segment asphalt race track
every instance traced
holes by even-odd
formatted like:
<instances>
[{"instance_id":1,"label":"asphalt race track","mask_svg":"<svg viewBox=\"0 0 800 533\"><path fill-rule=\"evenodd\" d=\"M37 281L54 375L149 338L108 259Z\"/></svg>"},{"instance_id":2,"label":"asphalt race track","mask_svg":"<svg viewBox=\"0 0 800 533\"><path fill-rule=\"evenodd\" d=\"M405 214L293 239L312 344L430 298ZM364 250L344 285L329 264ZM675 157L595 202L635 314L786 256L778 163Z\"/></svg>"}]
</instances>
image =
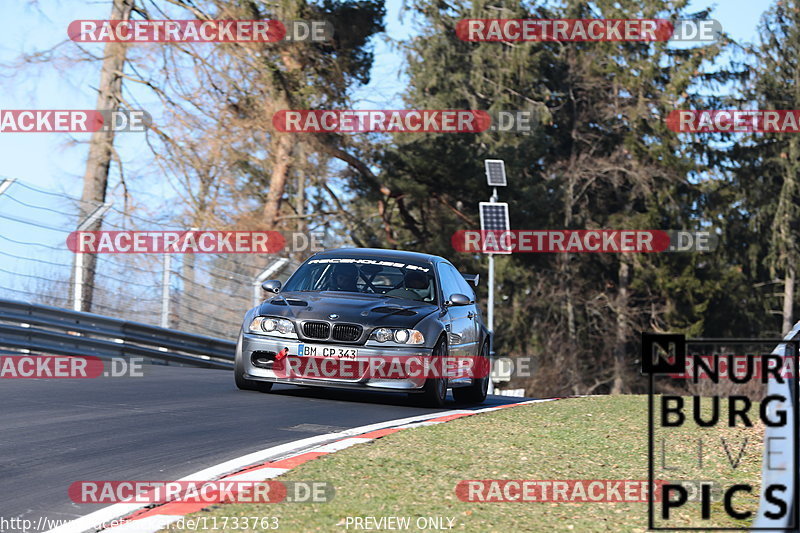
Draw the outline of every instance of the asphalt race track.
<instances>
[{"instance_id":1,"label":"asphalt race track","mask_svg":"<svg viewBox=\"0 0 800 533\"><path fill-rule=\"evenodd\" d=\"M144 377L85 379L0 379L0 518L48 519L53 520L73 519L105 506L72 503L66 492L71 483L81 480L174 480L226 460L291 441L378 422L430 413L437 411L414 406L405 395L276 386L271 394L237 391L230 371L148 365ZM522 398L490 397L482 407L520 402ZM468 408L452 402L443 410Z\"/></svg>"}]
</instances>

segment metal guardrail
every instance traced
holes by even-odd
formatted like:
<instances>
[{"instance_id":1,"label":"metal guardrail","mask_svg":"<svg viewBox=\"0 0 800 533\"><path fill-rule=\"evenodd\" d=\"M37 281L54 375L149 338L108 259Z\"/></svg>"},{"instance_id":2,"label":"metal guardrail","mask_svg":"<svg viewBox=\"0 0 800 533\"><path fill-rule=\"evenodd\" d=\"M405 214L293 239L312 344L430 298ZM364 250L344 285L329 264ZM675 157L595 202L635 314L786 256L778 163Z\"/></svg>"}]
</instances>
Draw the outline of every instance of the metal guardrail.
<instances>
[{"instance_id":1,"label":"metal guardrail","mask_svg":"<svg viewBox=\"0 0 800 533\"><path fill-rule=\"evenodd\" d=\"M0 347L22 349L56 355L95 356L103 358L122 357L146 357L204 368L232 369L236 345L235 341L203 336L90 313L13 300L0 299Z\"/></svg>"}]
</instances>

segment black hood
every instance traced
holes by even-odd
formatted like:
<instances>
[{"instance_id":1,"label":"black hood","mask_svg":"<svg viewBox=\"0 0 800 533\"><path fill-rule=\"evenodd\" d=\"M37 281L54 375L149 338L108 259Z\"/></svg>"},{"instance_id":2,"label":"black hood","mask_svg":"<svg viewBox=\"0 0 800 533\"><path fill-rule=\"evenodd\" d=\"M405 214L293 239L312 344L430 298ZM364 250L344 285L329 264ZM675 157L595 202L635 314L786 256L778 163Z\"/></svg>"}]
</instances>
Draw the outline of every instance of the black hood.
<instances>
[{"instance_id":1,"label":"black hood","mask_svg":"<svg viewBox=\"0 0 800 533\"><path fill-rule=\"evenodd\" d=\"M258 313L262 316L277 316L300 320L322 320L338 323L354 323L369 327L386 326L408 328L413 328L421 319L437 310L437 306L433 304L383 296L340 292L324 291L322 292L288 292L269 298L259 306ZM337 314L337 318L330 318L330 314Z\"/></svg>"}]
</instances>

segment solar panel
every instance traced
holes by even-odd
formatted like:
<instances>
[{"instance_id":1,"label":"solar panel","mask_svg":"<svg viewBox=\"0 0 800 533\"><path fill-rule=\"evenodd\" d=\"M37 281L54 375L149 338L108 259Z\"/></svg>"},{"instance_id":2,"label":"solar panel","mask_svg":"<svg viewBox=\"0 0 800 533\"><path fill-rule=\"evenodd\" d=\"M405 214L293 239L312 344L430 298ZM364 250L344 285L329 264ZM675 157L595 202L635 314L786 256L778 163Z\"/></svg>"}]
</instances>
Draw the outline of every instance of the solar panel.
<instances>
[{"instance_id":1,"label":"solar panel","mask_svg":"<svg viewBox=\"0 0 800 533\"><path fill-rule=\"evenodd\" d=\"M504 243L499 238L499 232L507 231L510 229L508 203L490 202L480 202L479 206L482 235L482 251L485 253L511 253L511 250L505 249Z\"/></svg>"},{"instance_id":2,"label":"solar panel","mask_svg":"<svg viewBox=\"0 0 800 533\"><path fill-rule=\"evenodd\" d=\"M485 168L488 185L494 187L507 185L505 169L503 160L495 160L487 159L485 162Z\"/></svg>"},{"instance_id":3,"label":"solar panel","mask_svg":"<svg viewBox=\"0 0 800 533\"><path fill-rule=\"evenodd\" d=\"M481 229L485 231L505 231L509 229L508 203L479 202L481 225Z\"/></svg>"}]
</instances>

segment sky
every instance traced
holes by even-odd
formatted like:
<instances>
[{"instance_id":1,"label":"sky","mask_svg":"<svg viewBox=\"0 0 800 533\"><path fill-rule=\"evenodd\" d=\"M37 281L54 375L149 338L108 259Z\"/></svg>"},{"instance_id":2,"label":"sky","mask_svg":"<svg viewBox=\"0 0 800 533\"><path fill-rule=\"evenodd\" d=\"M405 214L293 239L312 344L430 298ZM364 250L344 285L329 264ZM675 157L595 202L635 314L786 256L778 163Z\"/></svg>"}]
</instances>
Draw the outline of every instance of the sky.
<instances>
[{"instance_id":1,"label":"sky","mask_svg":"<svg viewBox=\"0 0 800 533\"><path fill-rule=\"evenodd\" d=\"M68 135L52 133L0 133L0 177L10 177L43 190L79 197L89 134ZM21 70L0 67L0 109L92 109L95 105L99 66L96 62L68 66L50 62ZM66 27L71 20L108 18L108 1L76 0L39 0L34 8L28 0L1 0L0 5L0 20L6 21L6 27L0 35L0 65L13 64L21 53L44 50L66 40ZM26 270L29 262L13 260L12 255L31 256L30 247L17 246L7 238L26 239L63 248L63 228L73 228L76 222L67 216L63 198L13 185L5 197L0 194L0 255L0 281L4 272ZM355 105L361 109L402 108L400 95L405 83L402 53L392 42L410 37L415 32L410 13L401 13L402 0L387 0L386 33L375 38L375 62L370 84L355 91ZM159 205L176 195L169 180L154 173L149 149L142 133L120 133L115 140L133 196L141 203ZM770 3L766 0L723 0L712 15L736 41L751 42L755 40L758 20ZM159 108L153 96L134 88L133 95L142 109ZM699 10L715 4L707 0L693 0L691 8ZM36 252L39 258L51 257L56 251L46 247ZM69 263L69 257L59 257L60 263ZM27 221L14 222L9 217ZM140 175L148 179L137 180Z\"/></svg>"},{"instance_id":2,"label":"sky","mask_svg":"<svg viewBox=\"0 0 800 533\"><path fill-rule=\"evenodd\" d=\"M0 178L18 179L0 198L0 296L21 299L44 293L60 294L62 299L49 302L54 305L67 306L66 294L72 256L64 245L65 238L78 222L73 207L64 197L79 197L90 134L16 133L0 133ZM0 20L11 21L0 35L0 109L94 109L99 72L98 62L76 65L45 63L20 70L7 67L16 63L21 54L46 50L67 40L66 28L71 20L108 18L110 3L106 0L39 0L36 7L27 0L0 0ZM356 97L361 108L391 108L399 105L398 88L403 86L400 54L391 43L391 39L403 39L409 36L408 24L400 20L400 0L389 0L386 22L387 31L374 40L376 60L370 85L361 89ZM150 152L142 133L117 133L114 145L120 155L131 192L138 202L159 207L176 195L170 182L154 173ZM129 83L125 91L132 89L139 108L151 111L160 107L154 97ZM147 288L129 286L125 291L130 297ZM119 220L119 214L112 211L106 217L107 230L115 215ZM111 184L118 181L112 169ZM99 44L95 53L103 52Z\"/></svg>"},{"instance_id":3,"label":"sky","mask_svg":"<svg viewBox=\"0 0 800 533\"><path fill-rule=\"evenodd\" d=\"M85 144L89 135L75 135L68 139L62 134L34 133L3 133L0 137L0 177L14 177L44 188L62 191L74 196L79 196L87 148ZM81 66L39 65L22 72L0 69L0 109L92 109L95 105L97 83L99 79L99 64ZM5 0L0 3L0 18L7 21L14 20L15 24L0 34L0 65L13 64L22 52L29 53L50 48L66 39L66 27L69 21L80 19L103 19L108 17L108 3L73 0L40 0L38 10L23 0ZM406 38L409 34L408 17L403 23L400 16L401 0L389 0L387 6L387 31L374 41L376 59L371 84L359 90L356 97L360 107L399 106L398 90L402 85L401 54L388 40ZM123 160L136 172L148 151L141 134L127 133L117 135L118 149ZM159 197L171 194L170 188L150 183L141 193ZM126 90L131 90L131 84L126 84Z\"/></svg>"},{"instance_id":4,"label":"sky","mask_svg":"<svg viewBox=\"0 0 800 533\"><path fill-rule=\"evenodd\" d=\"M87 135L76 135L74 144L61 134L35 133L1 133L0 138L0 176L15 177L44 188L64 191L76 196L80 191L80 184L86 152ZM41 65L23 72L0 70L0 109L85 109L94 107L98 68L96 63L77 67ZM45 49L66 39L66 22L76 19L102 19L107 17L108 3L71 0L40 0L37 8L22 0L0 2L2 20L16 22L0 34L0 64L12 63L21 53ZM403 88L402 53L386 39L404 39L413 33L413 25L407 12L401 20L401 0L387 0L387 33L375 40L376 61L370 84L355 93L359 108L400 107L399 92ZM724 0L713 15L736 40L752 41L756 38L756 22L768 4L767 0ZM142 134L128 133L118 135L119 151L133 173L147 168L147 149ZM171 191L149 183L144 194L162 197ZM698 10L718 3L705 0L696 0L690 6Z\"/></svg>"}]
</instances>

